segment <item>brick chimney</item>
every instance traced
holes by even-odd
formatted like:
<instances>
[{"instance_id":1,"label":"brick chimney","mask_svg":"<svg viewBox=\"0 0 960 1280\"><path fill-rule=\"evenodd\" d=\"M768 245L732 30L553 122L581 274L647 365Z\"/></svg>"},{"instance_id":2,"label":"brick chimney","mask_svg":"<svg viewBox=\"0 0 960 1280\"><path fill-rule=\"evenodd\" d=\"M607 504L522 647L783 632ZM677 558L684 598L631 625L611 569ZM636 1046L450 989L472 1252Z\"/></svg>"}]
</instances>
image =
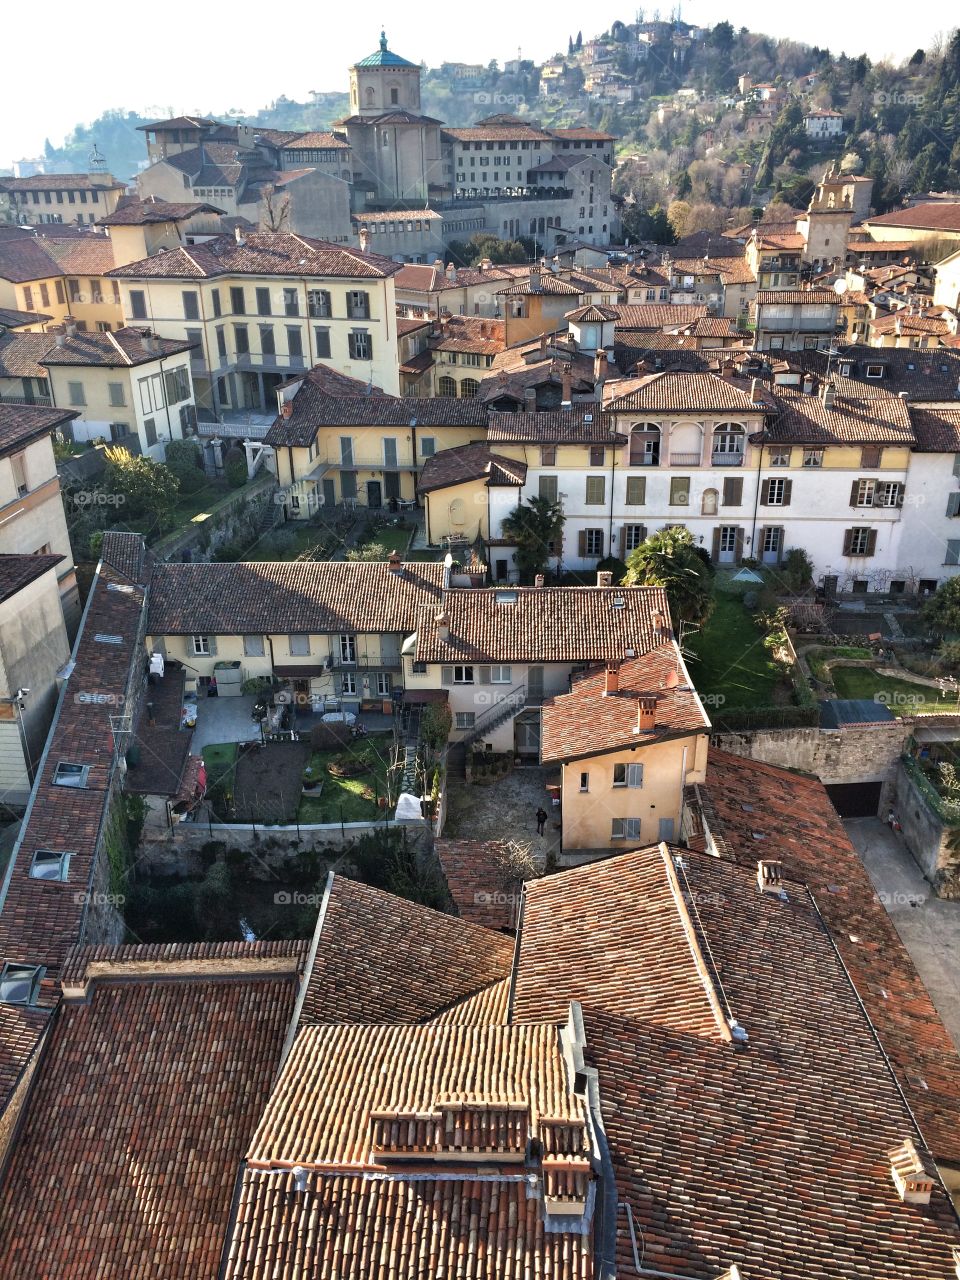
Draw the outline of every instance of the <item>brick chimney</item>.
<instances>
[{"instance_id":1,"label":"brick chimney","mask_svg":"<svg viewBox=\"0 0 960 1280\"><path fill-rule=\"evenodd\" d=\"M572 401L572 377L569 365L565 365L561 376L562 394L562 407L570 409Z\"/></svg>"},{"instance_id":2,"label":"brick chimney","mask_svg":"<svg viewBox=\"0 0 960 1280\"><path fill-rule=\"evenodd\" d=\"M638 734L650 733L655 730L656 712L656 698L652 696L642 696L637 699L637 723L634 731Z\"/></svg>"},{"instance_id":3,"label":"brick chimney","mask_svg":"<svg viewBox=\"0 0 960 1280\"><path fill-rule=\"evenodd\" d=\"M435 617L435 621L437 625L437 634L439 639L444 642L448 641L450 633L449 624L449 616L445 611L441 610Z\"/></svg>"},{"instance_id":4,"label":"brick chimney","mask_svg":"<svg viewBox=\"0 0 960 1280\"><path fill-rule=\"evenodd\" d=\"M753 403L758 403L762 402L762 397L760 380L754 377L751 381L751 385L750 398Z\"/></svg>"},{"instance_id":5,"label":"brick chimney","mask_svg":"<svg viewBox=\"0 0 960 1280\"><path fill-rule=\"evenodd\" d=\"M359 234L360 251L365 253L369 250L369 231L367 227L361 227Z\"/></svg>"},{"instance_id":6,"label":"brick chimney","mask_svg":"<svg viewBox=\"0 0 960 1280\"><path fill-rule=\"evenodd\" d=\"M529 412L535 412L537 407L536 400L536 387L526 387L523 392L524 398L524 411Z\"/></svg>"},{"instance_id":7,"label":"brick chimney","mask_svg":"<svg viewBox=\"0 0 960 1280\"><path fill-rule=\"evenodd\" d=\"M388 558L388 567L390 572L395 573L401 572L402 568L402 563L401 558L398 552L394 549Z\"/></svg>"},{"instance_id":8,"label":"brick chimney","mask_svg":"<svg viewBox=\"0 0 960 1280\"><path fill-rule=\"evenodd\" d=\"M543 588L545 584L545 578L544 574L540 573L535 575L534 584L535 588Z\"/></svg>"},{"instance_id":9,"label":"brick chimney","mask_svg":"<svg viewBox=\"0 0 960 1280\"><path fill-rule=\"evenodd\" d=\"M291 401L284 401L281 408L281 413L284 419L288 419L292 417L293 405Z\"/></svg>"},{"instance_id":10,"label":"brick chimney","mask_svg":"<svg viewBox=\"0 0 960 1280\"><path fill-rule=\"evenodd\" d=\"M548 343L548 335L544 333L540 335L540 342L539 349L541 358L545 359L547 355Z\"/></svg>"},{"instance_id":11,"label":"brick chimney","mask_svg":"<svg viewBox=\"0 0 960 1280\"><path fill-rule=\"evenodd\" d=\"M613 586L613 575L612 571L597 571L597 587L603 587L608 588Z\"/></svg>"},{"instance_id":12,"label":"brick chimney","mask_svg":"<svg viewBox=\"0 0 960 1280\"><path fill-rule=\"evenodd\" d=\"M619 692L619 664L614 662L607 662L605 669L604 686L603 695L608 696Z\"/></svg>"}]
</instances>

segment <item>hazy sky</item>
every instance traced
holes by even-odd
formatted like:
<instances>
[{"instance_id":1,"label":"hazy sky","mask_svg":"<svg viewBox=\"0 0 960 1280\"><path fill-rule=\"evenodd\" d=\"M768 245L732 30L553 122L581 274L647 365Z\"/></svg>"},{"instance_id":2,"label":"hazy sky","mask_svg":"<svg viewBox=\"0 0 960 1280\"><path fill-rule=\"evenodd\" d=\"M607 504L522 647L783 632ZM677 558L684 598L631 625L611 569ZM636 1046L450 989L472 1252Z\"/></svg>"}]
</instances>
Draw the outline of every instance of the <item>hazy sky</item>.
<instances>
[{"instance_id":1,"label":"hazy sky","mask_svg":"<svg viewBox=\"0 0 960 1280\"><path fill-rule=\"evenodd\" d=\"M554 0L547 6L488 0L481 7L465 3L463 33L458 32L456 0L443 6L362 8L367 18L336 23L336 6L282 4L275 7L251 0L233 0L228 5L95 7L72 0L46 0L37 16L23 0L8 0L3 22L7 48L31 51L28 57L4 57L0 122L0 165L39 153L47 136L58 145L76 122L90 122L105 109L121 107L149 113L240 110L252 113L281 94L303 101L310 90L346 90L348 65L376 49L381 24L385 25L391 48L412 61L504 61L517 53L541 61L566 45L567 34L583 27L584 38L600 33L615 20L634 20L638 7L601 1L588 7L573 0ZM944 0L910 0L899 12L909 12L909 23L885 23L883 9L828 0L773 6L763 0L683 0L682 18L705 27L725 19L752 30L829 47L832 51L902 59L956 23L956 11ZM643 6L646 18L653 18L657 5ZM668 18L672 5L664 2L658 12ZM276 13L276 35L269 28Z\"/></svg>"}]
</instances>

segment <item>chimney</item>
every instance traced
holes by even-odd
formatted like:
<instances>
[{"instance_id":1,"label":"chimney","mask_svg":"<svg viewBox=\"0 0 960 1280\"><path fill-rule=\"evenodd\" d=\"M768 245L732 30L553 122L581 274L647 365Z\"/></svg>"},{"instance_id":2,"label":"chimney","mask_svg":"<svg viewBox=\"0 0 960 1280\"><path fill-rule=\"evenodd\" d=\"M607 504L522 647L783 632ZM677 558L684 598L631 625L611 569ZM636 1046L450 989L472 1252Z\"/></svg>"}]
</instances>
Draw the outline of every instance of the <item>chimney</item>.
<instances>
[{"instance_id":1,"label":"chimney","mask_svg":"<svg viewBox=\"0 0 960 1280\"><path fill-rule=\"evenodd\" d=\"M144 330L142 334L142 343L145 351L152 354L157 350L154 334L148 330Z\"/></svg>"},{"instance_id":2,"label":"chimney","mask_svg":"<svg viewBox=\"0 0 960 1280\"><path fill-rule=\"evenodd\" d=\"M394 549L388 558L388 567L390 572L395 573L401 572L402 568L402 563L401 558L398 552Z\"/></svg>"},{"instance_id":3,"label":"chimney","mask_svg":"<svg viewBox=\"0 0 960 1280\"><path fill-rule=\"evenodd\" d=\"M815 385L814 379L811 373L806 373L803 378L802 387L803 394L809 395L813 394Z\"/></svg>"},{"instance_id":4,"label":"chimney","mask_svg":"<svg viewBox=\"0 0 960 1280\"><path fill-rule=\"evenodd\" d=\"M234 229L235 241L237 245L241 247L245 245L245 240L242 234L240 226L238 224Z\"/></svg>"},{"instance_id":5,"label":"chimney","mask_svg":"<svg viewBox=\"0 0 960 1280\"><path fill-rule=\"evenodd\" d=\"M656 717L656 698L652 696L645 696L637 698L637 721L634 732L638 734L654 732Z\"/></svg>"},{"instance_id":6,"label":"chimney","mask_svg":"<svg viewBox=\"0 0 960 1280\"><path fill-rule=\"evenodd\" d=\"M492 265L492 261L489 257L485 257L480 260L479 269L484 272L490 269Z\"/></svg>"},{"instance_id":7,"label":"chimney","mask_svg":"<svg viewBox=\"0 0 960 1280\"><path fill-rule=\"evenodd\" d=\"M612 571L597 571L597 587L608 588L613 586L613 575Z\"/></svg>"},{"instance_id":8,"label":"chimney","mask_svg":"<svg viewBox=\"0 0 960 1280\"><path fill-rule=\"evenodd\" d=\"M529 412L535 412L537 407L536 402L536 387L526 387L523 392L524 398L524 411Z\"/></svg>"},{"instance_id":9,"label":"chimney","mask_svg":"<svg viewBox=\"0 0 960 1280\"><path fill-rule=\"evenodd\" d=\"M457 276L457 269L454 263L452 262L446 265L445 273L448 281L455 281Z\"/></svg>"},{"instance_id":10,"label":"chimney","mask_svg":"<svg viewBox=\"0 0 960 1280\"><path fill-rule=\"evenodd\" d=\"M548 335L544 333L540 335L540 341L539 350L541 359L545 359L547 355L548 343Z\"/></svg>"},{"instance_id":11,"label":"chimney","mask_svg":"<svg viewBox=\"0 0 960 1280\"><path fill-rule=\"evenodd\" d=\"M751 385L750 398L752 403L761 403L763 398L761 391L760 379L754 378L751 381Z\"/></svg>"},{"instance_id":12,"label":"chimney","mask_svg":"<svg viewBox=\"0 0 960 1280\"><path fill-rule=\"evenodd\" d=\"M359 234L359 243L361 252L366 253L369 249L369 231L367 227L361 227Z\"/></svg>"},{"instance_id":13,"label":"chimney","mask_svg":"<svg viewBox=\"0 0 960 1280\"><path fill-rule=\"evenodd\" d=\"M561 407L568 409L571 407L572 399L572 377L569 365L565 365L561 375L561 384L562 388L561 397Z\"/></svg>"},{"instance_id":14,"label":"chimney","mask_svg":"<svg viewBox=\"0 0 960 1280\"><path fill-rule=\"evenodd\" d=\"M608 369L608 359L606 353L602 351L598 351L595 355L594 360L594 380L595 384L602 384L607 375Z\"/></svg>"},{"instance_id":15,"label":"chimney","mask_svg":"<svg viewBox=\"0 0 960 1280\"><path fill-rule=\"evenodd\" d=\"M835 389L832 382L824 383L823 390L822 401L825 409L833 409L835 398Z\"/></svg>"},{"instance_id":16,"label":"chimney","mask_svg":"<svg viewBox=\"0 0 960 1280\"><path fill-rule=\"evenodd\" d=\"M54 336L55 346L61 348L65 345L66 337L62 329L55 330Z\"/></svg>"},{"instance_id":17,"label":"chimney","mask_svg":"<svg viewBox=\"0 0 960 1280\"><path fill-rule=\"evenodd\" d=\"M619 689L619 664L615 662L607 662L605 669L603 696L607 696L618 693Z\"/></svg>"},{"instance_id":18,"label":"chimney","mask_svg":"<svg viewBox=\"0 0 960 1280\"><path fill-rule=\"evenodd\" d=\"M437 634L439 639L444 642L448 641L450 633L449 624L449 615L442 609L435 617L435 621L437 625Z\"/></svg>"},{"instance_id":19,"label":"chimney","mask_svg":"<svg viewBox=\"0 0 960 1280\"><path fill-rule=\"evenodd\" d=\"M757 879L759 890L763 893L769 893L779 896L783 892L782 885L782 862L778 860L758 860L757 867Z\"/></svg>"},{"instance_id":20,"label":"chimney","mask_svg":"<svg viewBox=\"0 0 960 1280\"><path fill-rule=\"evenodd\" d=\"M66 336L71 337L75 336L77 332L77 324L75 318L69 315L66 315L63 320L63 328Z\"/></svg>"},{"instance_id":21,"label":"chimney","mask_svg":"<svg viewBox=\"0 0 960 1280\"><path fill-rule=\"evenodd\" d=\"M541 270L539 264L531 268L529 280L529 288L532 293L540 293L542 288L541 277Z\"/></svg>"},{"instance_id":22,"label":"chimney","mask_svg":"<svg viewBox=\"0 0 960 1280\"><path fill-rule=\"evenodd\" d=\"M926 1205L930 1202L935 1176L916 1148L912 1138L906 1138L901 1144L887 1152L890 1163L891 1176L902 1201L909 1204Z\"/></svg>"},{"instance_id":23,"label":"chimney","mask_svg":"<svg viewBox=\"0 0 960 1280\"><path fill-rule=\"evenodd\" d=\"M535 575L534 586L539 589L544 587L545 583L545 575L541 573Z\"/></svg>"}]
</instances>

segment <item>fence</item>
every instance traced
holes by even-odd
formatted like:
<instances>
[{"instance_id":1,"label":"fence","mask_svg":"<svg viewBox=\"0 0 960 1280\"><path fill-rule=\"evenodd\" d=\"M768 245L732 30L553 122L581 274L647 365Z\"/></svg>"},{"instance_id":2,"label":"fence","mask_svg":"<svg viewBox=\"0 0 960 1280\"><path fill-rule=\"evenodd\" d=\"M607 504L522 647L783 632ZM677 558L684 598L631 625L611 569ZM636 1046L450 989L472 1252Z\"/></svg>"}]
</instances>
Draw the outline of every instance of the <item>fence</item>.
<instances>
[{"instance_id":1,"label":"fence","mask_svg":"<svg viewBox=\"0 0 960 1280\"><path fill-rule=\"evenodd\" d=\"M820 706L786 706L736 709L711 716L714 733L737 732L762 729L819 727Z\"/></svg>"}]
</instances>

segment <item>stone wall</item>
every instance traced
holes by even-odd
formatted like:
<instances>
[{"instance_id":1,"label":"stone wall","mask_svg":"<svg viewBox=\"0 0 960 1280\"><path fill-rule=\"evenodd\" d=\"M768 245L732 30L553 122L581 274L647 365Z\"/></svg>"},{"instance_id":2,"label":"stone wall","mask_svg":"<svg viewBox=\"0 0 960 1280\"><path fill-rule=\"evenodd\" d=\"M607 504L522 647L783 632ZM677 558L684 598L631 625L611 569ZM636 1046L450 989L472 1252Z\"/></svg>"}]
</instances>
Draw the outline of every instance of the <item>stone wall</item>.
<instances>
[{"instance_id":1,"label":"stone wall","mask_svg":"<svg viewBox=\"0 0 960 1280\"><path fill-rule=\"evenodd\" d=\"M946 847L952 830L946 827L902 762L898 766L896 782L895 810L901 826L904 841L924 875L931 882L939 897L960 898L960 879L956 860Z\"/></svg>"},{"instance_id":2,"label":"stone wall","mask_svg":"<svg viewBox=\"0 0 960 1280\"><path fill-rule=\"evenodd\" d=\"M758 730L739 733L725 733L712 736L711 743L716 748L769 764L814 774L826 785L878 781L894 786L900 759L913 729L912 717L870 725L848 725L838 730L813 728Z\"/></svg>"}]
</instances>

